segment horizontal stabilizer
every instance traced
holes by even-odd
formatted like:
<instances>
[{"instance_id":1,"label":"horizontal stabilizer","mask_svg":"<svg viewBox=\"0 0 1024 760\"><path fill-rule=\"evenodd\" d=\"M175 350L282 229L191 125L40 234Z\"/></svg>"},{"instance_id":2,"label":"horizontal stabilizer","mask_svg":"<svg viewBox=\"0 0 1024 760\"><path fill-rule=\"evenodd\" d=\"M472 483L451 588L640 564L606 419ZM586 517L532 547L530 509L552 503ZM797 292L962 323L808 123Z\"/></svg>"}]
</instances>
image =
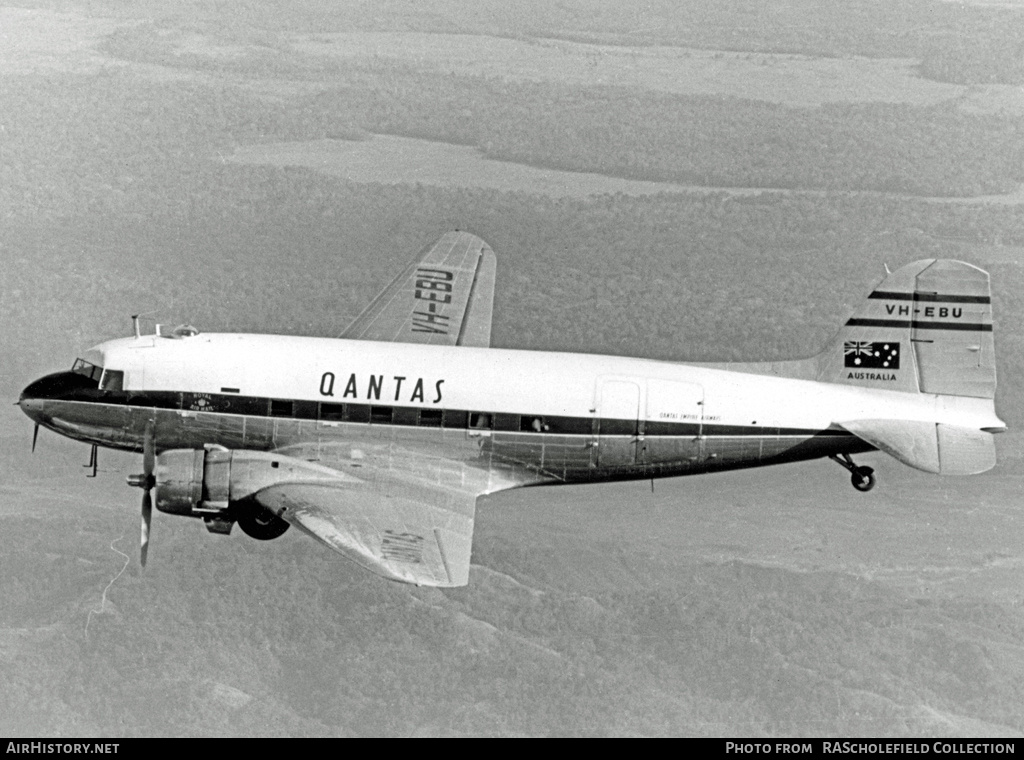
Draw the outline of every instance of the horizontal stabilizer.
<instances>
[{"instance_id":1,"label":"horizontal stabilizer","mask_svg":"<svg viewBox=\"0 0 1024 760\"><path fill-rule=\"evenodd\" d=\"M960 475L968 475L984 472L993 468L996 463L996 453L993 435L981 430L945 424L937 424L939 447L941 474Z\"/></svg>"},{"instance_id":2,"label":"horizontal stabilizer","mask_svg":"<svg viewBox=\"0 0 1024 760\"><path fill-rule=\"evenodd\" d=\"M839 423L844 428L876 448L892 456L904 464L926 472L947 475L966 475L984 472L992 468L996 461L994 442L992 435L981 430L932 422L885 419L851 421Z\"/></svg>"}]
</instances>

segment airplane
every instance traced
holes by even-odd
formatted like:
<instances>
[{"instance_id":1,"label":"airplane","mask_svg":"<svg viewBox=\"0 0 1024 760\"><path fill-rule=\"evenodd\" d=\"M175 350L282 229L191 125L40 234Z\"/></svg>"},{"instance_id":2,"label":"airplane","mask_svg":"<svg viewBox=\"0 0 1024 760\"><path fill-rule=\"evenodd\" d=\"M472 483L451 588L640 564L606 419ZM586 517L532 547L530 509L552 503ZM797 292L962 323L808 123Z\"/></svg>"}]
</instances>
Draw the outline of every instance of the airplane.
<instances>
[{"instance_id":1,"label":"airplane","mask_svg":"<svg viewBox=\"0 0 1024 760\"><path fill-rule=\"evenodd\" d=\"M869 492L877 480L872 468L855 464L851 456L879 449L912 468L947 476L981 473L995 466L994 433L1006 430L994 407L996 379L989 275L971 264L945 259L920 260L887 274L821 353L807 359L762 363L692 364L628 357L490 348L496 258L490 247L476 235L452 230L424 249L337 338L201 332L187 325L142 336L136 316L132 336L102 343L81 354L69 370L42 377L25 388L17 404L34 422L33 449L40 426L92 445L92 467L99 446L142 453L142 472L127 479L142 490L141 564L146 565L153 504L163 513L199 518L212 533L229 534L234 524L254 539L273 540L293 526L384 578L426 586L454 587L468 584L477 497L517 487L668 477L829 458L849 471L854 488Z\"/></svg>"}]
</instances>

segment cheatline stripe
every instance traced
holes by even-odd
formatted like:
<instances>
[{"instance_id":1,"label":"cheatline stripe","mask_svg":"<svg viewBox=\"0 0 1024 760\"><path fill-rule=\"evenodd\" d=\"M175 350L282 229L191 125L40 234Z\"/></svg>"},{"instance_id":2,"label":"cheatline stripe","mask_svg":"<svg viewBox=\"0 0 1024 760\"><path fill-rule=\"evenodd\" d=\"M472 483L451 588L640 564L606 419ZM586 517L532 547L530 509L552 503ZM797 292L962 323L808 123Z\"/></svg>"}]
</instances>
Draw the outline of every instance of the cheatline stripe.
<instances>
[{"instance_id":1,"label":"cheatline stripe","mask_svg":"<svg viewBox=\"0 0 1024 760\"><path fill-rule=\"evenodd\" d=\"M594 418L469 411L465 410L407 407L361 403L328 404L299 400L277 400L293 404L287 415L274 415L270 398L170 392L106 392L78 389L82 393L42 399L52 402L128 407L139 409L161 409L173 412L186 409L190 399L201 397L209 401L211 410L201 413L211 418L228 417L268 417L279 421L300 420L355 423L372 426L416 427L426 429L486 430L496 435L595 436ZM840 428L792 428L763 425L734 425L715 423L644 421L644 438L684 436L771 438L777 436L794 436L804 438L827 436L849 437L854 434ZM634 438L638 435L638 420L598 418L601 437ZM478 414L489 418L494 425L477 429L471 423ZM324 415L325 408L345 407L343 418L331 418ZM538 432L528 426L535 417L544 422L549 428ZM436 416L427 419L420 412L435 412ZM524 420L529 429L522 427Z\"/></svg>"},{"instance_id":2,"label":"cheatline stripe","mask_svg":"<svg viewBox=\"0 0 1024 760\"><path fill-rule=\"evenodd\" d=\"M923 330L942 330L965 331L992 332L993 328L992 324L940 322L929 322L917 321L856 318L852 318L846 323L846 327L864 327L913 328Z\"/></svg>"},{"instance_id":3,"label":"cheatline stripe","mask_svg":"<svg viewBox=\"0 0 1024 760\"><path fill-rule=\"evenodd\" d=\"M916 292L910 293L879 291L874 291L869 295L869 299L899 300L929 302L966 303L989 304L991 300L990 296L980 296L962 295Z\"/></svg>"}]
</instances>

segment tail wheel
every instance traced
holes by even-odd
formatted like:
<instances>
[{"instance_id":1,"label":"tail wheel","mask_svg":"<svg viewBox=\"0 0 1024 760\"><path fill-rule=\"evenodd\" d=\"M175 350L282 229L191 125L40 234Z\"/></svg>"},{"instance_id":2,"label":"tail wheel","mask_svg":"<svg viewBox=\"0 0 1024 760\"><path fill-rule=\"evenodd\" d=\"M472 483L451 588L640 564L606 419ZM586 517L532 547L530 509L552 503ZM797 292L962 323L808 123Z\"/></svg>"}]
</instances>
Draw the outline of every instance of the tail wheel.
<instances>
[{"instance_id":1,"label":"tail wheel","mask_svg":"<svg viewBox=\"0 0 1024 760\"><path fill-rule=\"evenodd\" d=\"M865 466L861 466L855 468L852 472L851 481L854 488L862 492L867 492L873 489L876 483L876 479L873 468Z\"/></svg>"},{"instance_id":2,"label":"tail wheel","mask_svg":"<svg viewBox=\"0 0 1024 760\"><path fill-rule=\"evenodd\" d=\"M866 466L857 466L852 460L849 455L845 453L839 454L832 454L828 456L851 473L851 482L855 489L862 492L867 492L874 488L876 481L873 468Z\"/></svg>"},{"instance_id":3,"label":"tail wheel","mask_svg":"<svg viewBox=\"0 0 1024 760\"><path fill-rule=\"evenodd\" d=\"M275 539L284 534L291 525L261 505L254 504L238 511L237 523L244 533L257 540L270 540Z\"/></svg>"}]
</instances>

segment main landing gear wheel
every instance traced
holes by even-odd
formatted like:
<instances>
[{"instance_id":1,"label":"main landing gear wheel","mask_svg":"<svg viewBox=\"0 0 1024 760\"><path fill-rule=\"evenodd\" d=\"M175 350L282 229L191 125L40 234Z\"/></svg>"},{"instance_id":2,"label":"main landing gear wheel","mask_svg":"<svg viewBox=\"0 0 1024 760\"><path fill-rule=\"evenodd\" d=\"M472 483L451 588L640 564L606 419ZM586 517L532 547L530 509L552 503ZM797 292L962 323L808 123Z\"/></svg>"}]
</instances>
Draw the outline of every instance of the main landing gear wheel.
<instances>
[{"instance_id":1,"label":"main landing gear wheel","mask_svg":"<svg viewBox=\"0 0 1024 760\"><path fill-rule=\"evenodd\" d=\"M864 466L860 466L852 471L851 480L853 487L859 491L864 492L870 491L876 485L876 478L874 474L874 470L870 467Z\"/></svg>"},{"instance_id":2,"label":"main landing gear wheel","mask_svg":"<svg viewBox=\"0 0 1024 760\"><path fill-rule=\"evenodd\" d=\"M848 454L840 454L838 455L830 455L829 458L835 461L851 473L851 482L854 488L862 492L867 492L873 489L876 483L876 479L873 468L866 466L857 466L852 460Z\"/></svg>"}]
</instances>

